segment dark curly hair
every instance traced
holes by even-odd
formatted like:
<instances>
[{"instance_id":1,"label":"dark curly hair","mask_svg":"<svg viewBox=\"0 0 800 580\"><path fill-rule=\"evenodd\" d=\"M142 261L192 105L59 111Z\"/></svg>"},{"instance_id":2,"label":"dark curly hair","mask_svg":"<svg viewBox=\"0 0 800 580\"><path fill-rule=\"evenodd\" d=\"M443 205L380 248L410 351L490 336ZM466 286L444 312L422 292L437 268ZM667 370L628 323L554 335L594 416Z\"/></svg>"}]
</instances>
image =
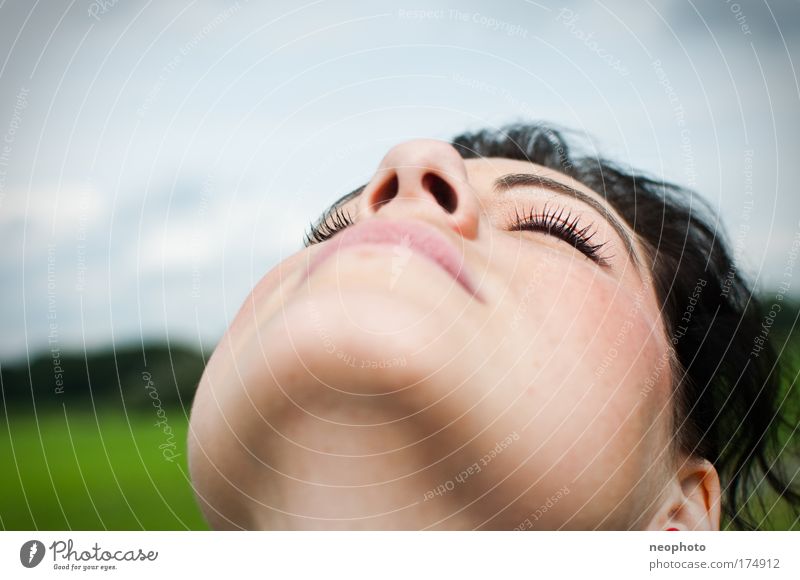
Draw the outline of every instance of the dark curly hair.
<instances>
[{"instance_id":1,"label":"dark curly hair","mask_svg":"<svg viewBox=\"0 0 800 580\"><path fill-rule=\"evenodd\" d=\"M730 527L753 530L766 525L771 511L768 502L781 498L797 514L800 496L793 479L785 473L780 461L794 455L783 441L784 435L796 433L798 423L785 399L778 358L765 330L770 316L755 297L752 287L736 267L711 211L691 190L622 168L611 161L587 154L573 154L568 131L543 124L516 124L497 129L461 134L452 143L463 158L494 157L529 161L564 173L604 196L630 225L648 253L649 265L668 336L674 347L676 360L671 363L675 383L674 440L677 450L712 461L720 476L723 490L722 506Z\"/></svg>"}]
</instances>

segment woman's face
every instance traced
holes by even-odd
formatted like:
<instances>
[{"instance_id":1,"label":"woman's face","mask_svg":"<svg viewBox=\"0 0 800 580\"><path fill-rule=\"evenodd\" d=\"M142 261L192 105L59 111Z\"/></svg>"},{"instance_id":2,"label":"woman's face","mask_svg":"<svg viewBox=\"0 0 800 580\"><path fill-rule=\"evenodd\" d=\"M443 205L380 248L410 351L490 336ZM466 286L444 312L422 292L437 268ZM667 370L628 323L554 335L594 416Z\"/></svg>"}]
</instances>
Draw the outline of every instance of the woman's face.
<instances>
[{"instance_id":1,"label":"woman's face","mask_svg":"<svg viewBox=\"0 0 800 580\"><path fill-rule=\"evenodd\" d=\"M214 527L280 528L595 529L645 528L672 472L669 349L643 250L629 228L602 196L558 172L526 162L493 158L464 161L449 144L416 140L391 149L366 187L339 208L354 221L330 239L299 251L267 274L253 290L211 359L196 396L189 439L192 477L205 512Z\"/></svg>"}]
</instances>

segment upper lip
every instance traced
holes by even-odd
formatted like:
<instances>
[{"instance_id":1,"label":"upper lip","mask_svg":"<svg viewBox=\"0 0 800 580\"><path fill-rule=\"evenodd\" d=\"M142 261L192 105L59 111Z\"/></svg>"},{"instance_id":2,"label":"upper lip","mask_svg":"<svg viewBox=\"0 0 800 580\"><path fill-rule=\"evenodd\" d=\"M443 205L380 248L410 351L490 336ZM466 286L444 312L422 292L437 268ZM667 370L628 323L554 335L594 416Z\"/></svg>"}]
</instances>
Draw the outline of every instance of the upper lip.
<instances>
[{"instance_id":1,"label":"upper lip","mask_svg":"<svg viewBox=\"0 0 800 580\"><path fill-rule=\"evenodd\" d=\"M306 276L310 275L315 268L332 255L342 248L362 244L396 244L422 256L441 267L470 294L480 299L472 277L465 269L463 256L448 238L434 226L415 220L402 220L382 218L372 218L350 227L335 236L314 254L308 265Z\"/></svg>"}]
</instances>

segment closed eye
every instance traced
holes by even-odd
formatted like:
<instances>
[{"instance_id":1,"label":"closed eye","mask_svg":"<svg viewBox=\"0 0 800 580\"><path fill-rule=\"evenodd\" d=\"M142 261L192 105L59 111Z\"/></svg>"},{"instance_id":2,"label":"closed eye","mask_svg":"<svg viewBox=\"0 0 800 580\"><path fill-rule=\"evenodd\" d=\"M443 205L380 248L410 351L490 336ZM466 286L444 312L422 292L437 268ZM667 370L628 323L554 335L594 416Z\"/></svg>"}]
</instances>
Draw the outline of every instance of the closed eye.
<instances>
[{"instance_id":1,"label":"closed eye","mask_svg":"<svg viewBox=\"0 0 800 580\"><path fill-rule=\"evenodd\" d=\"M304 246L308 246L328 240L339 231L354 223L350 213L334 205L318 220L316 224L312 224L308 232L304 238Z\"/></svg>"},{"instance_id":2,"label":"closed eye","mask_svg":"<svg viewBox=\"0 0 800 580\"><path fill-rule=\"evenodd\" d=\"M610 267L609 257L604 255L602 250L607 242L595 243L591 242L598 231L592 222L584 226L580 221L580 217L572 215L571 211L561 207L556 207L545 205L541 213L532 208L527 215L521 216L515 209L515 219L511 227L511 231L531 231L544 233L558 238L572 246L602 267Z\"/></svg>"},{"instance_id":3,"label":"closed eye","mask_svg":"<svg viewBox=\"0 0 800 580\"><path fill-rule=\"evenodd\" d=\"M328 240L336 233L352 224L354 220L348 211L342 210L342 206L362 193L366 186L365 184L345 195L330 206L315 223L311 223L303 241L305 247Z\"/></svg>"}]
</instances>

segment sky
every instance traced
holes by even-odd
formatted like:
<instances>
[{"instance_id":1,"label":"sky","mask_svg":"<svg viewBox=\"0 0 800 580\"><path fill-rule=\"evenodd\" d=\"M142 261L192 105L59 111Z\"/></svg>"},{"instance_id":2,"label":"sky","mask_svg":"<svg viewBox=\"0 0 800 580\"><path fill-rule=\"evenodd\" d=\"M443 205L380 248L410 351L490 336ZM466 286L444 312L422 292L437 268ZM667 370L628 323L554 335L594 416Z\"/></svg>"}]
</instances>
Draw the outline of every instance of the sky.
<instances>
[{"instance_id":1,"label":"sky","mask_svg":"<svg viewBox=\"0 0 800 580\"><path fill-rule=\"evenodd\" d=\"M308 223L337 198L367 181L389 146L420 136L446 140L463 131L527 120L546 120L589 136L583 146L651 174L692 188L717 211L740 268L766 294L788 283L788 294L800 295L791 245L800 233L800 83L800 3L775 1L559 2L512 0L505 2L260 2L208 0L191 2L19 1L0 2L0 362L49 351L81 350L145 340L161 340L213 348L253 285L282 259L299 249Z\"/></svg>"}]
</instances>

